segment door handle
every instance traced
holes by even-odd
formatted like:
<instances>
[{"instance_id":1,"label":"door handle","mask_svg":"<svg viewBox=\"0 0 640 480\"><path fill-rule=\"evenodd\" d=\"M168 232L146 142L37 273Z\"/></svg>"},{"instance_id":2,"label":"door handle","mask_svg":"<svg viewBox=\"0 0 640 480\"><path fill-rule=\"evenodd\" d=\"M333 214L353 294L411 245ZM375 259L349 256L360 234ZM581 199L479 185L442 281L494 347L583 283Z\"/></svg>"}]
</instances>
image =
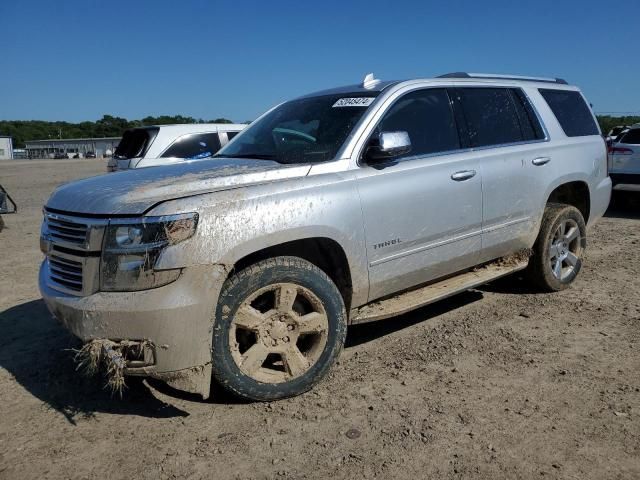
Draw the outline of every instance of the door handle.
<instances>
[{"instance_id":1,"label":"door handle","mask_svg":"<svg viewBox=\"0 0 640 480\"><path fill-rule=\"evenodd\" d=\"M460 171L456 172L451 175L451 179L455 181L462 181L467 180L475 176L477 171L473 170L463 170L465 171Z\"/></svg>"},{"instance_id":2,"label":"door handle","mask_svg":"<svg viewBox=\"0 0 640 480\"><path fill-rule=\"evenodd\" d=\"M540 166L544 165L550 162L552 158L548 157L539 157L532 160L533 165Z\"/></svg>"}]
</instances>

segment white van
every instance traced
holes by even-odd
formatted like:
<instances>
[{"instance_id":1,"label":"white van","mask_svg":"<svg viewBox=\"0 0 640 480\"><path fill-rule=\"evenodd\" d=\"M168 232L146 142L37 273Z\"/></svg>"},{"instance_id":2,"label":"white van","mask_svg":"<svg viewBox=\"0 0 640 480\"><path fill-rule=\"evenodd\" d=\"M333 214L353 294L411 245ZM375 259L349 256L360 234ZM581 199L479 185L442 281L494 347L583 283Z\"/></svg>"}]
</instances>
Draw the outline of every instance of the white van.
<instances>
[{"instance_id":1,"label":"white van","mask_svg":"<svg viewBox=\"0 0 640 480\"><path fill-rule=\"evenodd\" d=\"M248 125L242 124L174 124L143 127L135 128L125 131L121 140L107 166L109 172L138 168L178 163L187 160L192 160L212 157L221 147L226 145L235 135Z\"/></svg>"}]
</instances>

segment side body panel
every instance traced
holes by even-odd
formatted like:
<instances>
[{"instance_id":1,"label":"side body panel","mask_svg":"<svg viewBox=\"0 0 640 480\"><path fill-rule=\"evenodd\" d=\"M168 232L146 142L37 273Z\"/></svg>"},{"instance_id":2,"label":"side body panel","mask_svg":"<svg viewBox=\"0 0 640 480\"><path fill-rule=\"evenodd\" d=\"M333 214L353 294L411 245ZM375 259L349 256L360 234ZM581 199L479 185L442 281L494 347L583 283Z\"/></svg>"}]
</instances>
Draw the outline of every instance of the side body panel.
<instances>
[{"instance_id":1,"label":"side body panel","mask_svg":"<svg viewBox=\"0 0 640 480\"><path fill-rule=\"evenodd\" d=\"M357 171L359 189L366 235L370 285L369 300L373 300L476 264L481 245L482 192L480 174L465 181L453 181L451 175L456 172L466 170L478 170L478 165L470 152L407 159L382 169L364 166Z\"/></svg>"},{"instance_id":2,"label":"side body panel","mask_svg":"<svg viewBox=\"0 0 640 480\"><path fill-rule=\"evenodd\" d=\"M353 172L336 172L246 188L240 188L163 203L150 211L147 215L158 215L197 211L200 216L200 223L195 236L187 241L166 249L159 260L158 267L221 264L231 267L245 256L265 248L296 240L319 237L334 240L344 249L351 274L353 293L352 303L354 307L366 303L368 291L368 275L362 215Z\"/></svg>"}]
</instances>

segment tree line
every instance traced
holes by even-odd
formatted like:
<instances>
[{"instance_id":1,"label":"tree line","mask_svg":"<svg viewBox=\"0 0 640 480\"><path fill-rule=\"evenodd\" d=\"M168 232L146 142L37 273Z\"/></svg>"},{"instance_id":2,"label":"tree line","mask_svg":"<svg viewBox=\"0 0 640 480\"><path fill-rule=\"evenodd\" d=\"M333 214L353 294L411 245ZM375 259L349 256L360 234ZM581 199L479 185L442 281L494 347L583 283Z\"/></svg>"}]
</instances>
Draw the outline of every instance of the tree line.
<instances>
[{"instance_id":1,"label":"tree line","mask_svg":"<svg viewBox=\"0 0 640 480\"><path fill-rule=\"evenodd\" d=\"M631 125L635 123L640 123L640 116L618 116L602 115L598 115L597 118L601 128L602 133L605 135L615 126L624 126Z\"/></svg>"},{"instance_id":2,"label":"tree line","mask_svg":"<svg viewBox=\"0 0 640 480\"><path fill-rule=\"evenodd\" d=\"M226 118L219 118L210 120L196 119L192 117L179 115L164 115L156 117L148 116L139 120L128 120L124 118L105 115L100 119L94 122L90 121L75 123L60 121L48 121L32 120L24 121L0 120L0 135L13 137L14 148L24 148L26 141L47 139L70 138L91 138L120 137L126 129L142 126L167 124L222 123L234 123Z\"/></svg>"},{"instance_id":3,"label":"tree line","mask_svg":"<svg viewBox=\"0 0 640 480\"><path fill-rule=\"evenodd\" d=\"M92 138L119 137L126 129L142 126L181 123L234 123L226 118L219 118L210 120L196 119L192 117L179 115L164 115L156 117L148 116L139 120L128 120L124 118L105 115L100 119L94 122L90 121L75 123L60 121L44 121L36 120L22 121L0 120L0 135L12 136L15 148L24 148L26 141L33 140L65 138ZM602 132L606 135L614 126L640 123L640 116L621 116L599 115L597 116Z\"/></svg>"}]
</instances>

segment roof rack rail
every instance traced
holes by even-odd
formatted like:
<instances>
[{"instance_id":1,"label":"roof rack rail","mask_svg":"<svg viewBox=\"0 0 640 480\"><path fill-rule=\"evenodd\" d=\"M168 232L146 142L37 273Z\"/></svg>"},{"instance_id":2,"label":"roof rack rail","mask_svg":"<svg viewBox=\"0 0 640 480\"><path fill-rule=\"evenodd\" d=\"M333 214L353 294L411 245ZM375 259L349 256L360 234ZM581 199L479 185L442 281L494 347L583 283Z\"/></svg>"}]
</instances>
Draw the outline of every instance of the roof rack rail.
<instances>
[{"instance_id":1,"label":"roof rack rail","mask_svg":"<svg viewBox=\"0 0 640 480\"><path fill-rule=\"evenodd\" d=\"M534 81L539 82L553 83L566 85L568 84L566 80L559 78L537 77L532 77L513 75L490 74L478 73L456 72L449 73L438 76L437 78L474 78L489 79L512 80Z\"/></svg>"}]
</instances>

